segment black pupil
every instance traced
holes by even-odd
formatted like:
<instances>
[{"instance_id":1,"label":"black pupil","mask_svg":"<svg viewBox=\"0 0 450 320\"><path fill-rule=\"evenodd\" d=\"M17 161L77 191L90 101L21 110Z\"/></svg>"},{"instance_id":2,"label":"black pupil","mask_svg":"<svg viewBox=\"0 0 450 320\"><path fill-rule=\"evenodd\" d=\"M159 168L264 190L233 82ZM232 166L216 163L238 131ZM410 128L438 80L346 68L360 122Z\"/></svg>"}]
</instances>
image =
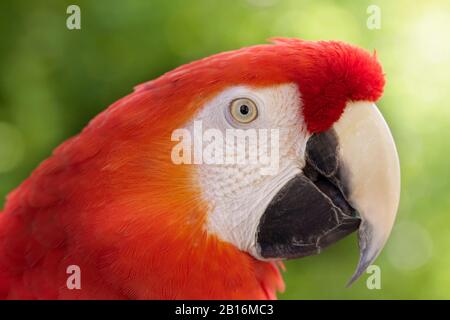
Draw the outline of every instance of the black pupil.
<instances>
[{"instance_id":1,"label":"black pupil","mask_svg":"<svg viewBox=\"0 0 450 320\"><path fill-rule=\"evenodd\" d=\"M247 115L249 112L249 107L246 105L241 105L240 108L240 113L244 115Z\"/></svg>"}]
</instances>

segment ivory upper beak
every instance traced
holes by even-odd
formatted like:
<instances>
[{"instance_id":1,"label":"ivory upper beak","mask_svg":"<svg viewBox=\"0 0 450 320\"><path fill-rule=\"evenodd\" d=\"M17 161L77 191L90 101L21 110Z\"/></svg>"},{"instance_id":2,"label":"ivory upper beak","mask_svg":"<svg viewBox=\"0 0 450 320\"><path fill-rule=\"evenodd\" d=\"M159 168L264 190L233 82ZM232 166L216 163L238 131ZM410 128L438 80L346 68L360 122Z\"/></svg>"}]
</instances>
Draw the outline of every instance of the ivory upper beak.
<instances>
[{"instance_id":1,"label":"ivory upper beak","mask_svg":"<svg viewBox=\"0 0 450 320\"><path fill-rule=\"evenodd\" d=\"M399 203L400 193L400 168L398 155L393 138L388 126L376 105L370 102L352 102L347 105L343 114L337 123L333 126L339 141L339 158L342 162L347 181L347 195L349 203L357 210L362 221L358 233L360 252L360 259L356 270L349 282L349 285L355 281L378 256L388 238L394 223Z\"/></svg>"}]
</instances>

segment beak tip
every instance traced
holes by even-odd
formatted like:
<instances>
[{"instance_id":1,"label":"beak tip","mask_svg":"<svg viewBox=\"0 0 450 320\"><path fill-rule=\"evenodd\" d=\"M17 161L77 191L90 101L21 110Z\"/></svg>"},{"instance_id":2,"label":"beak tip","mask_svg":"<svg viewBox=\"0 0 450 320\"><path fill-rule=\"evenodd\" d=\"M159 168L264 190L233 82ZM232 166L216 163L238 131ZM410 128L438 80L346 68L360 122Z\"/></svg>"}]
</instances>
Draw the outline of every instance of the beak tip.
<instances>
[{"instance_id":1,"label":"beak tip","mask_svg":"<svg viewBox=\"0 0 450 320\"><path fill-rule=\"evenodd\" d=\"M360 277L365 270L366 270L367 266L365 267L364 267L359 264L356 271L354 273L346 285L346 289L347 288L351 287L354 282Z\"/></svg>"},{"instance_id":2,"label":"beak tip","mask_svg":"<svg viewBox=\"0 0 450 320\"><path fill-rule=\"evenodd\" d=\"M369 250L373 248L368 248L364 245L363 244L362 248L359 261L356 269L354 273L348 282L345 288L349 288L355 281L361 277L361 276L377 257L380 250L381 249Z\"/></svg>"},{"instance_id":3,"label":"beak tip","mask_svg":"<svg viewBox=\"0 0 450 320\"><path fill-rule=\"evenodd\" d=\"M349 288L357 279L361 277L361 276L368 266L369 266L370 262L366 264L367 263L362 264L360 261L356 270L346 285L346 288Z\"/></svg>"}]
</instances>

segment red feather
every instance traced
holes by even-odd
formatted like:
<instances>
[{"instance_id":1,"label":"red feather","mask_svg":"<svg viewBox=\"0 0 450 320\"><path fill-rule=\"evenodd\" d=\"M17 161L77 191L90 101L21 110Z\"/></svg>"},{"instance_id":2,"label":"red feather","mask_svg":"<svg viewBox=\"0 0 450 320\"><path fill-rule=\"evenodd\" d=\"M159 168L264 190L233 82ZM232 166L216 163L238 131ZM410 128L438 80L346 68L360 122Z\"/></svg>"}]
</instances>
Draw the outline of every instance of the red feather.
<instances>
[{"instance_id":1,"label":"red feather","mask_svg":"<svg viewBox=\"0 0 450 320\"><path fill-rule=\"evenodd\" d=\"M178 68L150 82L138 86L135 92L115 103L91 122L80 135L62 144L49 159L42 163L20 187L9 195L4 211L0 216L0 298L35 299L93 299L97 298L116 299L199 299L203 298L220 299L272 299L284 286L276 264L260 261L207 233L203 227L208 205L203 202L189 166L176 166L170 161L172 131L183 126L208 99L227 86L243 84L258 87L290 82L297 83L302 95L303 113L310 132L326 130L338 119L348 100L377 100L382 93L384 78L376 58L363 50L338 42L310 42L288 39L276 39L274 44L256 46L219 54ZM78 265L81 269L81 290L69 290L66 286L68 265Z\"/></svg>"}]
</instances>

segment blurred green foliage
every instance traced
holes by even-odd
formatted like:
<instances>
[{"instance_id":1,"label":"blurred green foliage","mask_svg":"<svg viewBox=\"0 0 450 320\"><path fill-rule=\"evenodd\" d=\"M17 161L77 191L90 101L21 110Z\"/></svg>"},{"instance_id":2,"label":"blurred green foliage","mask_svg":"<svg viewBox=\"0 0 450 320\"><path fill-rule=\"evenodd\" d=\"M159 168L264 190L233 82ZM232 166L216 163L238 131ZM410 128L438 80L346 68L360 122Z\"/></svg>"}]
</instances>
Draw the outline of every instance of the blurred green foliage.
<instances>
[{"instance_id":1,"label":"blurred green foliage","mask_svg":"<svg viewBox=\"0 0 450 320\"><path fill-rule=\"evenodd\" d=\"M450 3L444 0L415 2L382 0L376 1L249 0L193 1L172 0L128 1L4 1L0 3L0 71L0 208L4 204L3 197L21 182L61 142L80 131L90 119L114 101L130 92L134 85L154 78L179 65L217 52L265 42L267 38L274 36L298 37L311 40L324 39L344 40L376 51L384 67L388 82L380 107L391 127L399 149L402 169L402 200L397 222L390 240L377 262L382 271L382 290L369 290L366 286L367 274L349 289L344 287L356 264L358 255L355 236L347 238L318 256L287 262L286 291L280 298L293 299L332 298L450 298L450 167L446 158L450 153ZM66 25L66 7L74 3L81 7L82 30L67 30ZM372 3L381 8L381 30L369 30L366 25L367 8Z\"/></svg>"}]
</instances>

